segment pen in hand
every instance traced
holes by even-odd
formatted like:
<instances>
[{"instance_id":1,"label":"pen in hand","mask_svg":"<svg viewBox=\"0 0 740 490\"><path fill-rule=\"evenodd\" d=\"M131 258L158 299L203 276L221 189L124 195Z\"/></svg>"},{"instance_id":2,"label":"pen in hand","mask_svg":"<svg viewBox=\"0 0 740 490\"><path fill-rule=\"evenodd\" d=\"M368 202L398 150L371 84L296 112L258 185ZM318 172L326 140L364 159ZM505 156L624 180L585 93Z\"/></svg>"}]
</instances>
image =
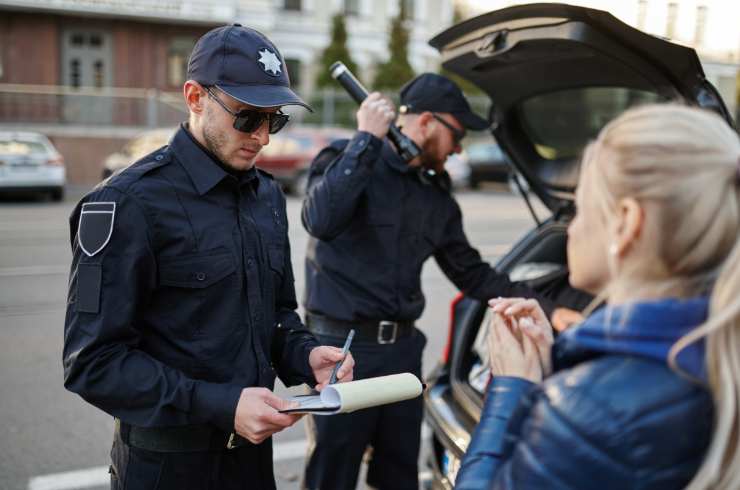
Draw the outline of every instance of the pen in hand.
<instances>
[{"instance_id":1,"label":"pen in hand","mask_svg":"<svg viewBox=\"0 0 740 490\"><path fill-rule=\"evenodd\" d=\"M355 333L355 329L351 329L344 344L342 351L342 360L338 361L332 371L328 384L335 384L337 381L337 373L346 356L348 352L353 338Z\"/></svg>"}]
</instances>

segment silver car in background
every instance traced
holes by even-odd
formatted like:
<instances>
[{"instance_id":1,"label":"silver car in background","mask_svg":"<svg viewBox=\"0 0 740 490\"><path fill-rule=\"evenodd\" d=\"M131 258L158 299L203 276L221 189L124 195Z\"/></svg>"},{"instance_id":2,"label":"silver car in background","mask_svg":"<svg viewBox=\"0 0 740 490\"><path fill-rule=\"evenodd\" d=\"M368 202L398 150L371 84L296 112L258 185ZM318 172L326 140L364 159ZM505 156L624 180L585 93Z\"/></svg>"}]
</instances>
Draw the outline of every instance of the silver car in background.
<instances>
[{"instance_id":1,"label":"silver car in background","mask_svg":"<svg viewBox=\"0 0 740 490\"><path fill-rule=\"evenodd\" d=\"M66 172L63 158L47 137L39 133L28 132L0 131L0 195L22 192L41 192L49 194L53 201L61 201L64 196L64 188L66 180Z\"/></svg>"}]
</instances>

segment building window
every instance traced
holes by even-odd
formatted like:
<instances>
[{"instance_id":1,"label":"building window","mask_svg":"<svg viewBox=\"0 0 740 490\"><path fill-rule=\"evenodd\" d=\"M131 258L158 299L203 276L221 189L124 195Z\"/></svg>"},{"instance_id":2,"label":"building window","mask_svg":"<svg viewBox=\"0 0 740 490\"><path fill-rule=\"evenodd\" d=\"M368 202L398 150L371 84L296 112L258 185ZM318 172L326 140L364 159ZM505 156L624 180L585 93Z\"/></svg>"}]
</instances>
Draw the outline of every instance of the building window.
<instances>
[{"instance_id":1,"label":"building window","mask_svg":"<svg viewBox=\"0 0 740 490\"><path fill-rule=\"evenodd\" d=\"M93 65L93 72L94 86L98 88L102 88L104 80L104 65L103 60L96 60Z\"/></svg>"},{"instance_id":2,"label":"building window","mask_svg":"<svg viewBox=\"0 0 740 490\"><path fill-rule=\"evenodd\" d=\"M706 6L698 6L696 16L695 39L695 45L699 46L703 45L705 37L707 17L708 12Z\"/></svg>"},{"instance_id":3,"label":"building window","mask_svg":"<svg viewBox=\"0 0 740 490\"><path fill-rule=\"evenodd\" d=\"M70 61L70 82L71 86L75 88L79 88L81 84L81 75L80 70L81 72L80 60L75 58Z\"/></svg>"},{"instance_id":4,"label":"building window","mask_svg":"<svg viewBox=\"0 0 740 490\"><path fill-rule=\"evenodd\" d=\"M285 0L284 3L284 10L302 11L302 4L301 0Z\"/></svg>"},{"instance_id":5,"label":"building window","mask_svg":"<svg viewBox=\"0 0 740 490\"><path fill-rule=\"evenodd\" d=\"M344 11L345 15L352 15L356 16L360 14L360 0L344 0Z\"/></svg>"},{"instance_id":6,"label":"building window","mask_svg":"<svg viewBox=\"0 0 740 490\"><path fill-rule=\"evenodd\" d=\"M639 30L645 30L648 4L647 0L639 0L638 2L637 25Z\"/></svg>"},{"instance_id":7,"label":"building window","mask_svg":"<svg viewBox=\"0 0 740 490\"><path fill-rule=\"evenodd\" d=\"M285 58L285 62L288 73L290 79L290 83L293 88L300 88L301 84L301 62L297 59Z\"/></svg>"},{"instance_id":8,"label":"building window","mask_svg":"<svg viewBox=\"0 0 740 490\"><path fill-rule=\"evenodd\" d=\"M415 0L400 0L403 2L404 12L404 20L413 20L415 17Z\"/></svg>"},{"instance_id":9,"label":"building window","mask_svg":"<svg viewBox=\"0 0 740 490\"><path fill-rule=\"evenodd\" d=\"M190 54L196 42L194 38L190 37L178 37L171 40L169 47L167 64L168 70L167 78L169 86L178 86L185 82L187 74L187 68Z\"/></svg>"},{"instance_id":10,"label":"building window","mask_svg":"<svg viewBox=\"0 0 740 490\"><path fill-rule=\"evenodd\" d=\"M677 20L678 12L678 3L671 2L668 5L667 21L666 36L671 39L675 37L676 24Z\"/></svg>"}]
</instances>

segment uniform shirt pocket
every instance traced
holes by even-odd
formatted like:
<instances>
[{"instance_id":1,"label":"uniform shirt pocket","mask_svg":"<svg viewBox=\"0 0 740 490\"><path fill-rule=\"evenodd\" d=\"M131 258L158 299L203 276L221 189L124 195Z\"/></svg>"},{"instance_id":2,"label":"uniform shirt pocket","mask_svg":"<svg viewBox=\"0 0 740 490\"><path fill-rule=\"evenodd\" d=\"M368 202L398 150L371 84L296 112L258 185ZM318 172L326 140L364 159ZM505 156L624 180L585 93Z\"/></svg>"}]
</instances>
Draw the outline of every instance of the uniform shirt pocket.
<instances>
[{"instance_id":1,"label":"uniform shirt pocket","mask_svg":"<svg viewBox=\"0 0 740 490\"><path fill-rule=\"evenodd\" d=\"M189 288L206 288L223 279L235 271L235 265L232 255L228 252L215 255L193 256L181 258L169 259L160 264L159 277L159 284L166 286Z\"/></svg>"}]
</instances>

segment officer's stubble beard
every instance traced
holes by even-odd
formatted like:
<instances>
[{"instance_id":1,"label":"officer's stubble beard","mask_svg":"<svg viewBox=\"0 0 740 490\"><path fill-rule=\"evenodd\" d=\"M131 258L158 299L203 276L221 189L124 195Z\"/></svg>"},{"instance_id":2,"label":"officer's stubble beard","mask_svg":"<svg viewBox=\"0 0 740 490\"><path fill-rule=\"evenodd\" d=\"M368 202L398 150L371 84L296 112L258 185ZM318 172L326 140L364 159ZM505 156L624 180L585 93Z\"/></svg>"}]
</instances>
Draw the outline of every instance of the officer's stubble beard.
<instances>
[{"instance_id":1,"label":"officer's stubble beard","mask_svg":"<svg viewBox=\"0 0 740 490\"><path fill-rule=\"evenodd\" d=\"M246 165L237 165L230 161L229 157L226 153L224 149L229 147L229 139L227 135L213 124L214 118L214 108L211 106L206 106L204 110L203 118L203 138L207 149L217 157L220 162L229 167L239 171L249 170L254 164L254 158Z\"/></svg>"}]
</instances>

